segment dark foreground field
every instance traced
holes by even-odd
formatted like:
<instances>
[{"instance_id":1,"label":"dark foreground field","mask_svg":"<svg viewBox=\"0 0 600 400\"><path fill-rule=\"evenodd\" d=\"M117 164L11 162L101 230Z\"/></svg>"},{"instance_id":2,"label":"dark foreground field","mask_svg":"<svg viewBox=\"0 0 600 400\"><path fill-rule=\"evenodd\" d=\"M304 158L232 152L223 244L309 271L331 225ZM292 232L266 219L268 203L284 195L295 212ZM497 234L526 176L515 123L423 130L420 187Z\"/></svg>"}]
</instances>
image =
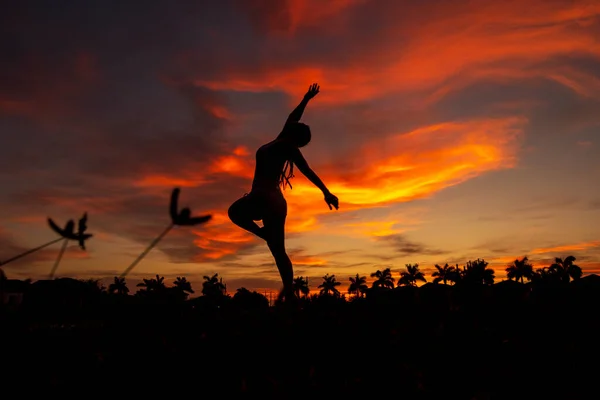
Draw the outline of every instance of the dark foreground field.
<instances>
[{"instance_id":1,"label":"dark foreground field","mask_svg":"<svg viewBox=\"0 0 600 400\"><path fill-rule=\"evenodd\" d=\"M249 297L242 301L223 296L204 296L184 302L166 302L154 299L137 300L132 296L102 296L77 300L45 295L33 296L18 307L3 310L1 323L2 349L2 392L34 395L38 391L45 396L110 397L172 397L193 396L197 398L324 398L334 395L341 398L387 397L403 399L546 399L598 399L600 321L599 316L600 293L597 284L582 280L566 285L528 285L512 282L485 287L465 288L430 285L375 292L354 301L328 296L303 300L299 308L270 307Z\"/></svg>"}]
</instances>

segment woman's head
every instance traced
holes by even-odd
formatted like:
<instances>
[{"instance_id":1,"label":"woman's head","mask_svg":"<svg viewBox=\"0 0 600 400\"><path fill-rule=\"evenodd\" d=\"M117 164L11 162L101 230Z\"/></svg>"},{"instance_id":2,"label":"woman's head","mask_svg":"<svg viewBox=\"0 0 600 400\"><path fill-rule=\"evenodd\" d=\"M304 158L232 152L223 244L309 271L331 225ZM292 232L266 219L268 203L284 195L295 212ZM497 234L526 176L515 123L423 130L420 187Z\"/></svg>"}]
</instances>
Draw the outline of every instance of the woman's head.
<instances>
[{"instance_id":1,"label":"woman's head","mask_svg":"<svg viewBox=\"0 0 600 400\"><path fill-rule=\"evenodd\" d=\"M285 138L294 142L299 148L307 145L311 140L311 131L309 126L303 123L299 122L285 124L287 125L284 127Z\"/></svg>"}]
</instances>

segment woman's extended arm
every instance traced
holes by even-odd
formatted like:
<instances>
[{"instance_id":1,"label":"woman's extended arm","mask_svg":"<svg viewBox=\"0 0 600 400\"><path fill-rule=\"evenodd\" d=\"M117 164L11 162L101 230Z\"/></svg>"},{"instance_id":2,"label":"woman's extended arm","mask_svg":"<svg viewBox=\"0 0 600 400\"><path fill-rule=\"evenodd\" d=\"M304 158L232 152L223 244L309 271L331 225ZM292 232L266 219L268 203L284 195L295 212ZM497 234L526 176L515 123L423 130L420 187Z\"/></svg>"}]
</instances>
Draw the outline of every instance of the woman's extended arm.
<instances>
[{"instance_id":1,"label":"woman's extended arm","mask_svg":"<svg viewBox=\"0 0 600 400\"><path fill-rule=\"evenodd\" d=\"M309 88L307 92L304 96L302 100L296 108L291 112L286 121L286 125L288 123L299 122L302 116L308 102L318 94L320 89L319 85L317 83L313 83Z\"/></svg>"},{"instance_id":2,"label":"woman's extended arm","mask_svg":"<svg viewBox=\"0 0 600 400\"><path fill-rule=\"evenodd\" d=\"M336 211L339 207L339 202L337 197L331 193L323 182L318 176L310 167L299 149L295 149L293 153L292 160L299 170L317 187L323 192L324 198L330 209L332 209L332 206L336 208Z\"/></svg>"}]
</instances>

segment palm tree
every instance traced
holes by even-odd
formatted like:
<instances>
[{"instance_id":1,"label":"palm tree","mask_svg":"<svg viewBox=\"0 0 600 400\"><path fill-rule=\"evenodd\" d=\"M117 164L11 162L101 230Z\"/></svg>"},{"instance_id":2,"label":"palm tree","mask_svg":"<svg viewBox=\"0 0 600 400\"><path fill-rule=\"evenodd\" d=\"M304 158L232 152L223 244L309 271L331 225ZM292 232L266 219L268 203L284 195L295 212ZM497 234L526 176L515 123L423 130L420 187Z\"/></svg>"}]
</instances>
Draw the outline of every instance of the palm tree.
<instances>
[{"instance_id":1,"label":"palm tree","mask_svg":"<svg viewBox=\"0 0 600 400\"><path fill-rule=\"evenodd\" d=\"M484 285L493 285L495 277L495 273L493 269L487 269L488 263L482 259L478 259L474 261L468 261L464 268L462 275L462 281L469 284Z\"/></svg>"},{"instance_id":2,"label":"palm tree","mask_svg":"<svg viewBox=\"0 0 600 400\"><path fill-rule=\"evenodd\" d=\"M332 294L334 297L338 297L341 294L337 288L341 283L336 280L335 275L328 276L328 274L323 277L323 283L317 287L321 289L319 294L327 296Z\"/></svg>"},{"instance_id":3,"label":"palm tree","mask_svg":"<svg viewBox=\"0 0 600 400\"><path fill-rule=\"evenodd\" d=\"M108 292L111 294L126 295L129 293L129 288L128 288L126 283L125 278L119 277L114 277L114 282L109 285Z\"/></svg>"},{"instance_id":4,"label":"palm tree","mask_svg":"<svg viewBox=\"0 0 600 400\"><path fill-rule=\"evenodd\" d=\"M558 275L562 281L568 283L571 279L575 280L581 278L582 274L582 269L578 266L572 263L577 259L573 256L569 256L564 259L559 258L555 258L555 262L549 267L549 271Z\"/></svg>"},{"instance_id":5,"label":"palm tree","mask_svg":"<svg viewBox=\"0 0 600 400\"><path fill-rule=\"evenodd\" d=\"M136 287L140 287L144 288L139 291L145 293L158 293L166 291L166 286L164 282L164 277L162 277L157 274L155 278L147 279L143 279L143 282L137 284Z\"/></svg>"},{"instance_id":6,"label":"palm tree","mask_svg":"<svg viewBox=\"0 0 600 400\"><path fill-rule=\"evenodd\" d=\"M84 279L80 281L84 283L90 288L91 292L100 293L104 293L106 289L104 285L101 283L99 279Z\"/></svg>"},{"instance_id":7,"label":"palm tree","mask_svg":"<svg viewBox=\"0 0 600 400\"><path fill-rule=\"evenodd\" d=\"M372 284L372 288L380 288L393 289L395 280L392 276L390 268L387 268L382 271L378 270L370 275L371 277L376 279Z\"/></svg>"},{"instance_id":8,"label":"palm tree","mask_svg":"<svg viewBox=\"0 0 600 400\"><path fill-rule=\"evenodd\" d=\"M544 268L539 268L534 271L532 275L531 281L536 282L560 281L560 278L557 273L553 270L551 270L547 267L542 267Z\"/></svg>"},{"instance_id":9,"label":"palm tree","mask_svg":"<svg viewBox=\"0 0 600 400\"><path fill-rule=\"evenodd\" d=\"M426 279L424 275L419 269L419 264L406 264L406 271L400 272L400 278L398 281L398 286L416 286L416 282L419 281L426 282Z\"/></svg>"},{"instance_id":10,"label":"palm tree","mask_svg":"<svg viewBox=\"0 0 600 400\"><path fill-rule=\"evenodd\" d=\"M449 266L447 262L442 268L437 263L433 266L438 270L432 273L432 277L434 278L433 283L437 284L442 281L445 286L449 280L452 282L453 273L454 275L456 273L455 267Z\"/></svg>"},{"instance_id":11,"label":"palm tree","mask_svg":"<svg viewBox=\"0 0 600 400\"><path fill-rule=\"evenodd\" d=\"M517 281L524 283L524 278L530 281L532 280L534 272L533 271L533 265L528 261L528 257L524 256L521 260L517 259L511 264L506 268L507 276L509 280L515 279Z\"/></svg>"},{"instance_id":12,"label":"palm tree","mask_svg":"<svg viewBox=\"0 0 600 400\"><path fill-rule=\"evenodd\" d=\"M462 281L465 275L465 266L461 269L458 264L455 264L451 271L450 270L446 279L454 284L456 284Z\"/></svg>"},{"instance_id":13,"label":"palm tree","mask_svg":"<svg viewBox=\"0 0 600 400\"><path fill-rule=\"evenodd\" d=\"M350 284L348 288L348 293L353 294L357 297L364 297L364 296L368 289L366 282L366 276L361 276L357 273L355 277L349 277Z\"/></svg>"},{"instance_id":14,"label":"palm tree","mask_svg":"<svg viewBox=\"0 0 600 400\"><path fill-rule=\"evenodd\" d=\"M300 276L294 279L293 284L293 291L297 298L300 298L301 293L305 298L310 292L310 290L308 284L308 277L306 280L304 277Z\"/></svg>"},{"instance_id":15,"label":"palm tree","mask_svg":"<svg viewBox=\"0 0 600 400\"><path fill-rule=\"evenodd\" d=\"M193 289L192 288L191 283L184 277L177 277L173 283L175 289L177 290L184 300L191 294L195 293Z\"/></svg>"},{"instance_id":16,"label":"palm tree","mask_svg":"<svg viewBox=\"0 0 600 400\"><path fill-rule=\"evenodd\" d=\"M221 296L225 295L226 287L223 283L222 276L220 279L218 273L217 273L210 277L206 276L203 277L205 281L203 282L202 287L202 294L206 296Z\"/></svg>"}]
</instances>

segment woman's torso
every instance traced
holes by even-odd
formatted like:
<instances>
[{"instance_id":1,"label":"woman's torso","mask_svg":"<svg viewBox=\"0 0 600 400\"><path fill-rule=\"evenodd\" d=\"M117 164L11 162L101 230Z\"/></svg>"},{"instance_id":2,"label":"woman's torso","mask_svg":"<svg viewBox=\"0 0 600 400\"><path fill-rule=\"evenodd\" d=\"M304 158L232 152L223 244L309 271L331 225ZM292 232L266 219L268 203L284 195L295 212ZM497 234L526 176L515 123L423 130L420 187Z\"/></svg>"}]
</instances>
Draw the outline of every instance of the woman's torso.
<instances>
[{"instance_id":1,"label":"woman's torso","mask_svg":"<svg viewBox=\"0 0 600 400\"><path fill-rule=\"evenodd\" d=\"M285 163L289 158L289 145L283 141L277 139L260 147L256 153L256 161L254 177L252 185L252 190L280 190L280 179Z\"/></svg>"}]
</instances>

